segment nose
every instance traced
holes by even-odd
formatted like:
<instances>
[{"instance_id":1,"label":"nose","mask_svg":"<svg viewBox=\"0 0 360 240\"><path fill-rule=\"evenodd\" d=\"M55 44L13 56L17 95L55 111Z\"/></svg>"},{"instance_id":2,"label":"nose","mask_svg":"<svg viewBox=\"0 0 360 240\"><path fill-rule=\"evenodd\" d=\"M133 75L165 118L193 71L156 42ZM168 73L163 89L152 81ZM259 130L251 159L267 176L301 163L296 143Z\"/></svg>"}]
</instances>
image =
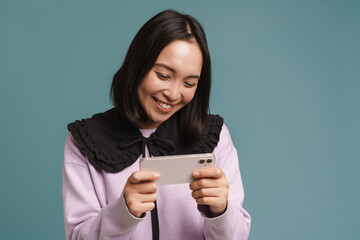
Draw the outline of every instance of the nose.
<instances>
[{"instance_id":1,"label":"nose","mask_svg":"<svg viewBox=\"0 0 360 240\"><path fill-rule=\"evenodd\" d=\"M167 89L163 91L164 96L166 97L168 101L172 102L177 101L180 97L180 91L181 87L180 84L174 83L175 84L171 84Z\"/></svg>"}]
</instances>

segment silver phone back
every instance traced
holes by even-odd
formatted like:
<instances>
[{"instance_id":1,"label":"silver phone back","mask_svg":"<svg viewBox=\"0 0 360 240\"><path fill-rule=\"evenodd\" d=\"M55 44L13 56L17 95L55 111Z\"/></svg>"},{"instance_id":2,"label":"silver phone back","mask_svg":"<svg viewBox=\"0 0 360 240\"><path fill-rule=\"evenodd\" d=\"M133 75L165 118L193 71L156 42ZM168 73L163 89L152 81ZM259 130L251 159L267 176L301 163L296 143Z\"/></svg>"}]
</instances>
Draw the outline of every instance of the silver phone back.
<instances>
[{"instance_id":1,"label":"silver phone back","mask_svg":"<svg viewBox=\"0 0 360 240\"><path fill-rule=\"evenodd\" d=\"M192 173L196 169L208 167L215 166L215 156L211 153L206 153L204 154L199 154L177 155L164 156L156 157L150 157L141 159L140 164L140 170L152 170L160 173L160 179L156 181L158 185L169 184L189 183L193 180Z\"/></svg>"}]
</instances>

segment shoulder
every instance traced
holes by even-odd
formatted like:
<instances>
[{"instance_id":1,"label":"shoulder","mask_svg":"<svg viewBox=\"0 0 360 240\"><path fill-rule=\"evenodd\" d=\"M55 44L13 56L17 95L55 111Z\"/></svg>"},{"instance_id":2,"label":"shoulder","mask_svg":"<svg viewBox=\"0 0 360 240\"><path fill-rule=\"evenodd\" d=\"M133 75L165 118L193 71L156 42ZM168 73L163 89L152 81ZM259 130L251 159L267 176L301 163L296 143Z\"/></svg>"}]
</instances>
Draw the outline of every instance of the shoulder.
<instances>
[{"instance_id":1,"label":"shoulder","mask_svg":"<svg viewBox=\"0 0 360 240\"><path fill-rule=\"evenodd\" d=\"M196 142L196 143L193 148L192 153L209 153L213 152L214 148L218 145L220 133L223 125L223 118L218 115L209 114L206 116L206 120L202 130L202 134L200 138Z\"/></svg>"},{"instance_id":2,"label":"shoulder","mask_svg":"<svg viewBox=\"0 0 360 240\"><path fill-rule=\"evenodd\" d=\"M140 131L128 121L120 116L116 115L114 108L103 113L99 113L94 115L90 118L78 120L69 124L67 126L71 136L68 142L76 146L79 153L83 155L86 160L97 170L103 170L107 172L118 172L129 166L135 162L141 152L141 143L139 142L135 143L124 148L119 147L119 144L129 141L136 137L142 137Z\"/></svg>"},{"instance_id":3,"label":"shoulder","mask_svg":"<svg viewBox=\"0 0 360 240\"><path fill-rule=\"evenodd\" d=\"M66 139L65 144L65 163L80 164L87 165L88 159L92 159L98 153L100 153L98 146L94 140L94 136L95 137L106 128L107 125L105 123L110 121L113 113L112 109L102 113L95 113L92 117L88 118L82 118L81 120L77 120L68 124L67 128L69 132Z\"/></svg>"},{"instance_id":4,"label":"shoulder","mask_svg":"<svg viewBox=\"0 0 360 240\"><path fill-rule=\"evenodd\" d=\"M71 164L73 164L86 167L87 165L86 157L81 153L80 146L75 139L71 133L70 131L67 136L65 141L64 156L64 163Z\"/></svg>"},{"instance_id":5,"label":"shoulder","mask_svg":"<svg viewBox=\"0 0 360 240\"><path fill-rule=\"evenodd\" d=\"M226 145L230 144L233 145L231 138L231 135L229 130L227 126L225 125L227 124L223 124L222 127L220 134L219 141L220 144Z\"/></svg>"},{"instance_id":6,"label":"shoulder","mask_svg":"<svg viewBox=\"0 0 360 240\"><path fill-rule=\"evenodd\" d=\"M219 135L219 140L217 145L213 152L215 155L219 155L220 156L225 154L236 150L232 140L230 132L226 124L223 124Z\"/></svg>"},{"instance_id":7,"label":"shoulder","mask_svg":"<svg viewBox=\"0 0 360 240\"><path fill-rule=\"evenodd\" d=\"M206 124L208 128L210 126L208 125L217 126L222 126L224 121L224 120L220 115L216 114L208 114L206 118Z\"/></svg>"}]
</instances>

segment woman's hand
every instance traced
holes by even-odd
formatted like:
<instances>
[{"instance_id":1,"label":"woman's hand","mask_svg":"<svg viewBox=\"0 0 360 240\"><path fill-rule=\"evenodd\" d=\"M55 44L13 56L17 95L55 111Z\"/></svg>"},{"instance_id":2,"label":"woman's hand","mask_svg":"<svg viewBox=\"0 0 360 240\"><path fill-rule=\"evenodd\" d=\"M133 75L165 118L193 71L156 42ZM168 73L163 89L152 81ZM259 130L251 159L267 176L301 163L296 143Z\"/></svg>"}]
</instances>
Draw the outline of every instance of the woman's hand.
<instances>
[{"instance_id":1,"label":"woman's hand","mask_svg":"<svg viewBox=\"0 0 360 240\"><path fill-rule=\"evenodd\" d=\"M132 174L128 179L123 191L126 203L130 212L136 217L140 218L145 212L150 211L155 207L156 193L157 185L154 181L160 178L160 174L152 171L137 171Z\"/></svg>"},{"instance_id":2,"label":"woman's hand","mask_svg":"<svg viewBox=\"0 0 360 240\"><path fill-rule=\"evenodd\" d=\"M226 211L227 205L227 200L229 189L229 184L224 173L220 168L213 167L195 170L192 175L197 179L190 183L190 188L193 192L192 191L192 196L200 206L203 205L208 205L210 211L213 217L219 216Z\"/></svg>"}]
</instances>

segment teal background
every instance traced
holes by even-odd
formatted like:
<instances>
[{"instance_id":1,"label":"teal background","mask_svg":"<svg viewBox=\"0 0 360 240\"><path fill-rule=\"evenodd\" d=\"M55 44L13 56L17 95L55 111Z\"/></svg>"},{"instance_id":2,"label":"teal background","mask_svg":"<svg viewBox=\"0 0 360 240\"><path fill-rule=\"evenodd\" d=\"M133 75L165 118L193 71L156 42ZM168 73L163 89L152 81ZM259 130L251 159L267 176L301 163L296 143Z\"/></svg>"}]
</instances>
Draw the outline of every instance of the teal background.
<instances>
[{"instance_id":1,"label":"teal background","mask_svg":"<svg viewBox=\"0 0 360 240\"><path fill-rule=\"evenodd\" d=\"M211 112L221 114L229 128L238 151L245 192L244 206L252 216L251 239L357 239L360 234L360 173L360 106L360 1L281 0L195 1L20 1L1 0L0 5L0 186L0 239L64 239L61 187L63 152L67 123L110 108L109 89L112 77L121 64L127 49L136 32L147 20L161 10L171 8L194 15L205 27L213 62L213 84L211 100Z\"/></svg>"}]
</instances>

